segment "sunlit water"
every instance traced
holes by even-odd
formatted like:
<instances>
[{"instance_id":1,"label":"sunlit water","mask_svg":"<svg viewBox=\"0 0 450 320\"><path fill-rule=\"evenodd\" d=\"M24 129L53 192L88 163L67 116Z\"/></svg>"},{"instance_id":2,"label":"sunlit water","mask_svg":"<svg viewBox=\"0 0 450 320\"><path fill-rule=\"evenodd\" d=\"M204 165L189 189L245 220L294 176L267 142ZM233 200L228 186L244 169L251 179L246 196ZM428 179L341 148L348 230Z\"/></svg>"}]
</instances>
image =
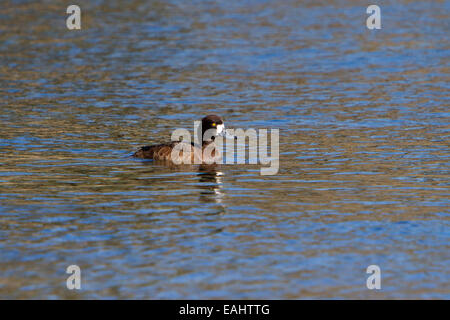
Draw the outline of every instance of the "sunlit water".
<instances>
[{"instance_id":1,"label":"sunlit water","mask_svg":"<svg viewBox=\"0 0 450 320\"><path fill-rule=\"evenodd\" d=\"M416 298L450 298L449 195L449 8L449 1L382 1L382 30L366 29L366 2L356 1L208 1L78 1L82 11L82 31L69 31L66 27L66 5L58 1L5 1L0 14L0 298ZM237 165L172 167L127 157L140 145L169 141L173 128L193 128L193 121L211 113L222 115L230 128L280 129L280 170L276 176L260 176L260 165ZM66 267L76 263L82 270L82 290L70 292L66 287ZM366 268L373 263L382 268L382 290L366 289Z\"/></svg>"}]
</instances>

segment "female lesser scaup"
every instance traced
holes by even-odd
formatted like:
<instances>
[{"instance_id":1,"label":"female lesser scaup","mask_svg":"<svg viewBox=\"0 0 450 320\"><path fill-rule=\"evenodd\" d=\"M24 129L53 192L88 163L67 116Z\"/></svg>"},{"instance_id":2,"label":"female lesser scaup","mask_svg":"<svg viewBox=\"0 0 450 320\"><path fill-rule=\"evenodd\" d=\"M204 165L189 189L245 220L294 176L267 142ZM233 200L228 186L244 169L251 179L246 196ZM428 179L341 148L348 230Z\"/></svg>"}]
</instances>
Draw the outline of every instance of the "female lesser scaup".
<instances>
[{"instance_id":1,"label":"female lesser scaup","mask_svg":"<svg viewBox=\"0 0 450 320\"><path fill-rule=\"evenodd\" d=\"M192 141L190 145L186 142L180 141L182 142L175 141L158 145L146 146L140 148L132 155L137 158L170 161L180 163L205 163L203 162L211 163L221 158L220 152L215 147L214 140L217 135L225 135L225 129L223 119L216 115L208 115L202 119L202 133L201 137L202 144L201 148ZM183 154L183 151L174 153L176 158L177 159L173 159L172 152L176 146L183 143L188 145L178 146L181 147L189 148L190 152ZM204 134L208 129L213 129L211 137L204 139L205 138ZM212 152L204 152L207 147Z\"/></svg>"}]
</instances>

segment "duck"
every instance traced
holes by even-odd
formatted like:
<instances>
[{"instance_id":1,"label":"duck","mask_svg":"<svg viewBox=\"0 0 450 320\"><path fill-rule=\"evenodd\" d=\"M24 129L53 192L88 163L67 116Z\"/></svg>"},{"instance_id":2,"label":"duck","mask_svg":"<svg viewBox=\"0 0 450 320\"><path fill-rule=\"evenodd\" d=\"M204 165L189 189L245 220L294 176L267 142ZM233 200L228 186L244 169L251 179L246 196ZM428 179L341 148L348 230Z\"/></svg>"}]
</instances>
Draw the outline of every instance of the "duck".
<instances>
[{"instance_id":1,"label":"duck","mask_svg":"<svg viewBox=\"0 0 450 320\"><path fill-rule=\"evenodd\" d=\"M194 142L176 141L154 145L140 147L133 155L134 158L145 159L150 159L158 161L168 161L174 163L212 163L221 159L221 154L214 142L216 136L222 136L235 138L226 134L223 118L217 115L212 114L206 116L201 119L201 136L202 138L197 141L201 141L201 145ZM181 151L173 153L172 151L176 148ZM207 147L209 152L204 152ZM190 150L190 152L184 152L184 150ZM209 132L205 137L205 132Z\"/></svg>"}]
</instances>

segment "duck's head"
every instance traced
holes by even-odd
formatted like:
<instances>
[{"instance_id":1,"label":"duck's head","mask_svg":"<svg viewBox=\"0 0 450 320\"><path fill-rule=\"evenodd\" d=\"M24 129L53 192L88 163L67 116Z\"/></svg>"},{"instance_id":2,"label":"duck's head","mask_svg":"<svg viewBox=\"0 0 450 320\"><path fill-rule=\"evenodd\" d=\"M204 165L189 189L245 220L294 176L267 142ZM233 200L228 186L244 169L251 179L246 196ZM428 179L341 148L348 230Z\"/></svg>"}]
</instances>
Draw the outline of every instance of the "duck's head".
<instances>
[{"instance_id":1,"label":"duck's head","mask_svg":"<svg viewBox=\"0 0 450 320\"><path fill-rule=\"evenodd\" d=\"M236 138L226 133L225 127L223 119L219 116L215 115L206 115L202 120L202 137L205 138L205 132L207 132L208 130L205 141L212 140L217 136L223 136L227 138Z\"/></svg>"}]
</instances>

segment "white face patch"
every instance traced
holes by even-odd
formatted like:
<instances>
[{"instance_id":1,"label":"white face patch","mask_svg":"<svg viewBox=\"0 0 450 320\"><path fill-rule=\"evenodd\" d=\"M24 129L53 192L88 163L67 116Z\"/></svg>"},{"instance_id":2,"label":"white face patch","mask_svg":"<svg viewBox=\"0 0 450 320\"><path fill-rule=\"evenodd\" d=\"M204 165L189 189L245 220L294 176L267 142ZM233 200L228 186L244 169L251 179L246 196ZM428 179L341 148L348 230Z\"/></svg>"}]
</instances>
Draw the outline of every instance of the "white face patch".
<instances>
[{"instance_id":1,"label":"white face patch","mask_svg":"<svg viewBox=\"0 0 450 320\"><path fill-rule=\"evenodd\" d=\"M224 124L219 124L216 126L217 134L217 135L221 134L224 130Z\"/></svg>"}]
</instances>

